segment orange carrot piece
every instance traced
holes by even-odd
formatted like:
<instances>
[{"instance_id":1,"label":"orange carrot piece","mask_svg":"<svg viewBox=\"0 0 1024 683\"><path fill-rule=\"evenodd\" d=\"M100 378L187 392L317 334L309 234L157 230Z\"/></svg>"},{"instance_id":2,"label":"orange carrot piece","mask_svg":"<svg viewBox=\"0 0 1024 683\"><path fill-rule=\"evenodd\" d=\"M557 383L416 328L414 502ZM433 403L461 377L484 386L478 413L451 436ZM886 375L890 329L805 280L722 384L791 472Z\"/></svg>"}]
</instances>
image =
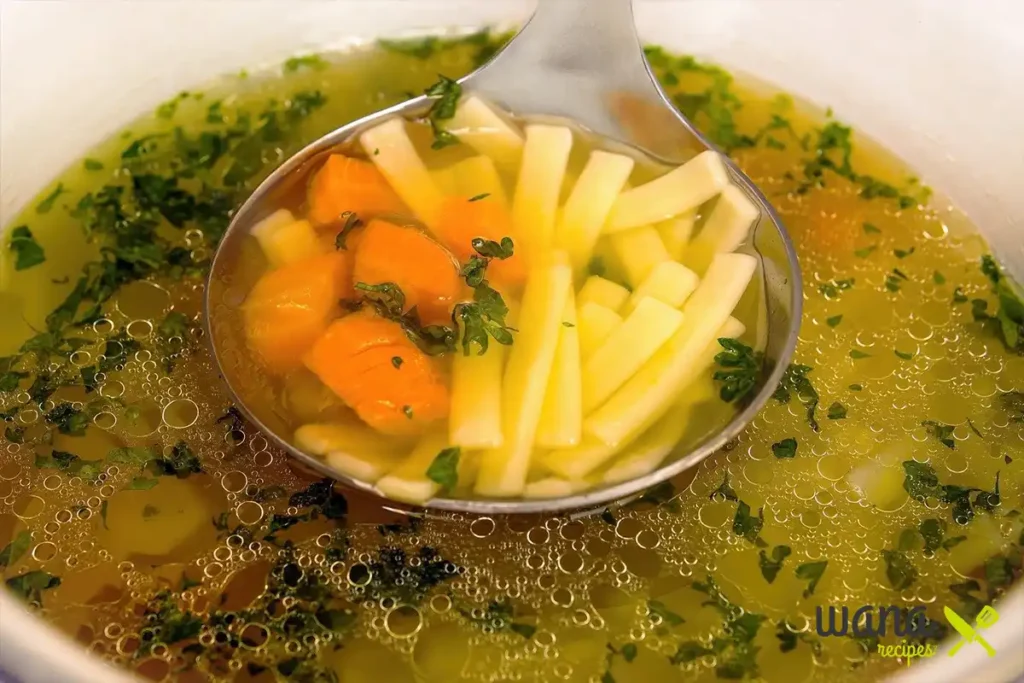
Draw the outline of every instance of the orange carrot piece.
<instances>
[{"instance_id":1,"label":"orange carrot piece","mask_svg":"<svg viewBox=\"0 0 1024 683\"><path fill-rule=\"evenodd\" d=\"M316 225L325 225L337 221L343 212L352 211L364 219L387 213L409 213L403 203L377 168L370 162L333 153L316 173L310 184L308 196L310 209L308 219Z\"/></svg>"},{"instance_id":2,"label":"orange carrot piece","mask_svg":"<svg viewBox=\"0 0 1024 683\"><path fill-rule=\"evenodd\" d=\"M458 264L443 246L421 231L412 227L403 227L378 219L370 222L362 232L355 254L353 277L354 283L377 284L389 282L399 285L405 296L407 310L416 307L421 321L425 324L450 324L452 306L462 298L464 288L458 272Z\"/></svg>"},{"instance_id":3,"label":"orange carrot piece","mask_svg":"<svg viewBox=\"0 0 1024 683\"><path fill-rule=\"evenodd\" d=\"M450 403L448 390L438 361L424 353L409 340L400 326L365 310L335 320L305 356L305 365L314 373L370 426L385 434L415 434L423 432L431 423L447 417Z\"/></svg>"},{"instance_id":4,"label":"orange carrot piece","mask_svg":"<svg viewBox=\"0 0 1024 683\"><path fill-rule=\"evenodd\" d=\"M268 371L274 374L283 374L301 366L301 357L316 341L326 328L330 320L337 312L339 299L352 297L351 272L351 258L346 252L333 252L297 262L265 273L254 286L242 307L244 325L248 345L258 362Z\"/></svg>"},{"instance_id":5,"label":"orange carrot piece","mask_svg":"<svg viewBox=\"0 0 1024 683\"><path fill-rule=\"evenodd\" d=\"M443 204L435 232L443 244L464 264L475 252L472 246L472 239L481 238L500 242L503 237L513 237L511 219L508 211L501 202L489 197L469 201L467 197L447 197ZM493 259L488 266L487 277L498 288L516 288L522 285L526 276L525 264L521 256L516 251L511 258L503 260Z\"/></svg>"}]
</instances>

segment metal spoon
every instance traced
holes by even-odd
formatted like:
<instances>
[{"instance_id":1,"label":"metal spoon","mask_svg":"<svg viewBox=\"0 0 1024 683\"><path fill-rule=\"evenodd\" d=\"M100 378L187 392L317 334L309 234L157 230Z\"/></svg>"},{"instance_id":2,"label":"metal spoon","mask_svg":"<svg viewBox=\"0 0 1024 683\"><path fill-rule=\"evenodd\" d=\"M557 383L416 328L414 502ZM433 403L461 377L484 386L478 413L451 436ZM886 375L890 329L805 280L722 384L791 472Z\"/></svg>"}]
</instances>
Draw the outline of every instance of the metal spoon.
<instances>
[{"instance_id":1,"label":"metal spoon","mask_svg":"<svg viewBox=\"0 0 1024 683\"><path fill-rule=\"evenodd\" d=\"M679 165L713 145L674 107L654 80L635 30L631 0L540 0L536 12L519 34L491 62L459 81L467 92L475 93L517 115L561 117L594 134L630 145L660 160ZM783 376L796 344L802 305L801 280L795 251L775 211L749 178L730 162L727 166L732 179L761 210L750 245L760 258L766 317L760 324L766 334L764 356L768 374L753 399L720 431L689 452L638 479L560 499L542 500L505 500L436 498L426 503L426 507L486 514L554 512L599 506L634 495L699 463L738 435L764 405ZM371 485L332 470L325 461L302 452L279 435L291 432L270 407L258 404L259 391L252 392L253 373L227 372L239 365L224 362L240 346L228 324L218 324L219 312L239 305L247 289L233 277L233 269L252 226L279 205L274 202L294 188L323 156L365 130L395 116L414 118L424 115L432 101L423 95L338 128L305 148L270 174L236 213L214 256L206 294L206 322L216 362L238 407L270 440L313 469L353 487L380 495Z\"/></svg>"}]
</instances>

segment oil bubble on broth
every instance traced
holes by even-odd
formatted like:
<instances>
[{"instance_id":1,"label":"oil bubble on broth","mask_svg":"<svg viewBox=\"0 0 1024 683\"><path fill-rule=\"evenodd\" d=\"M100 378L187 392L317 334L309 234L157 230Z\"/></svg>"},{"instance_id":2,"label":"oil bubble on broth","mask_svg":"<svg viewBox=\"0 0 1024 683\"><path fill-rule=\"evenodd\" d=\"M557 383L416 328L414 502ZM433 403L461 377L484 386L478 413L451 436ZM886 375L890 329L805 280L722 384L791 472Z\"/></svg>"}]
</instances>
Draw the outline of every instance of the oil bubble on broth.
<instances>
[{"instance_id":1,"label":"oil bubble on broth","mask_svg":"<svg viewBox=\"0 0 1024 683\"><path fill-rule=\"evenodd\" d=\"M928 204L930 192L889 156L838 121L759 82L651 46L647 57L675 102L766 191L793 237L805 276L805 316L794 365L766 410L725 450L629 503L587 515L491 517L411 511L320 481L275 449L231 407L208 353L200 324L204 274L232 211L274 164L333 127L420 92L441 72L456 78L493 53L507 36L479 34L461 40L427 39L342 54L292 58L278 71L235 77L177 96L77 162L11 225L28 228L5 254L0 342L0 406L5 418L0 464L0 565L7 588L90 651L153 680L537 681L874 680L908 663L879 650L911 636L819 635L816 607L882 605L923 608L938 628L920 643L931 645L945 635L942 605L972 620L1020 577L1024 470L1024 359L1013 327L1012 290L973 227L957 212ZM610 257L592 265L615 273Z\"/></svg>"}]
</instances>

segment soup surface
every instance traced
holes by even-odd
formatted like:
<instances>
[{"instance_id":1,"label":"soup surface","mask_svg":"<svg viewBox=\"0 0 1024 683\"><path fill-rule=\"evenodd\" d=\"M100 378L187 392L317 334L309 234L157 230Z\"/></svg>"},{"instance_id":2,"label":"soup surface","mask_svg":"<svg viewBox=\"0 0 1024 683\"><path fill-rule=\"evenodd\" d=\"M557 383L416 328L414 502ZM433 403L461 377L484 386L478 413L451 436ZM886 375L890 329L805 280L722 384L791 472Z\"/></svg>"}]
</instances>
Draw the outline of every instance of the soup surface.
<instances>
[{"instance_id":1,"label":"soup surface","mask_svg":"<svg viewBox=\"0 0 1024 683\"><path fill-rule=\"evenodd\" d=\"M774 400L729 448L630 504L589 515L491 518L449 514L412 515L309 476L242 420L225 398L198 325L207 262L234 209L274 164L332 127L418 93L442 73L456 78L493 53L505 37L485 33L455 41L432 38L339 55L291 58L279 72L232 77L201 91L181 93L74 165L9 227L2 270L0 364L4 433L0 464L0 562L7 587L91 651L156 681L496 681L873 680L930 651L947 632L944 605L979 626L993 623L989 609L1021 574L1024 392L1020 299L973 228L949 209L927 207L929 191L890 158L834 118L753 81L736 81L716 67L650 47L649 58L679 107L731 155L775 203L796 243L805 279L805 317L795 361ZM890 605L928 615L915 633L872 622L817 629L816 609ZM592 265L615 278L613 262Z\"/></svg>"}]
</instances>

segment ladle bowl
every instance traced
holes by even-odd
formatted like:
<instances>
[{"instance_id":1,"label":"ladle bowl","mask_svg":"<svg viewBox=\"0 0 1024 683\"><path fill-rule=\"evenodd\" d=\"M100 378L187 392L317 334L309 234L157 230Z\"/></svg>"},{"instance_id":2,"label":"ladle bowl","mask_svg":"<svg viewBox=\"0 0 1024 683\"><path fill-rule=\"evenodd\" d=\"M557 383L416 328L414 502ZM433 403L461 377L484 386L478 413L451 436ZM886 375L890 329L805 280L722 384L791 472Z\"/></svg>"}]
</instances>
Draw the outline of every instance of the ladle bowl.
<instances>
[{"instance_id":1,"label":"ladle bowl","mask_svg":"<svg viewBox=\"0 0 1024 683\"><path fill-rule=\"evenodd\" d=\"M715 146L678 111L654 80L635 30L631 0L541 0L533 17L502 51L488 63L459 81L465 91L477 94L515 116L554 118L571 123L575 129L628 146L657 161L678 165ZM423 504L428 508L484 514L556 512L598 507L639 493L694 466L733 440L764 406L783 376L796 344L802 308L801 279L795 250L774 209L746 175L726 160L731 179L760 210L746 249L758 257L764 316L757 324L763 335L764 373L753 398L722 428L685 453L636 479L570 496L539 500L435 497ZM356 489L382 495L373 485L332 469L326 461L303 452L280 434L291 431L269 406L261 404L252 387L260 379L225 356L241 350L236 330L218 319L224 311L241 305L245 294L234 270L254 225L280 205L274 202L292 191L327 154L343 148L364 131L392 117L421 118L429 109L432 99L423 95L347 124L313 142L274 170L259 186L236 213L215 254L206 290L205 319L214 357L238 409L275 444L307 466Z\"/></svg>"}]
</instances>

